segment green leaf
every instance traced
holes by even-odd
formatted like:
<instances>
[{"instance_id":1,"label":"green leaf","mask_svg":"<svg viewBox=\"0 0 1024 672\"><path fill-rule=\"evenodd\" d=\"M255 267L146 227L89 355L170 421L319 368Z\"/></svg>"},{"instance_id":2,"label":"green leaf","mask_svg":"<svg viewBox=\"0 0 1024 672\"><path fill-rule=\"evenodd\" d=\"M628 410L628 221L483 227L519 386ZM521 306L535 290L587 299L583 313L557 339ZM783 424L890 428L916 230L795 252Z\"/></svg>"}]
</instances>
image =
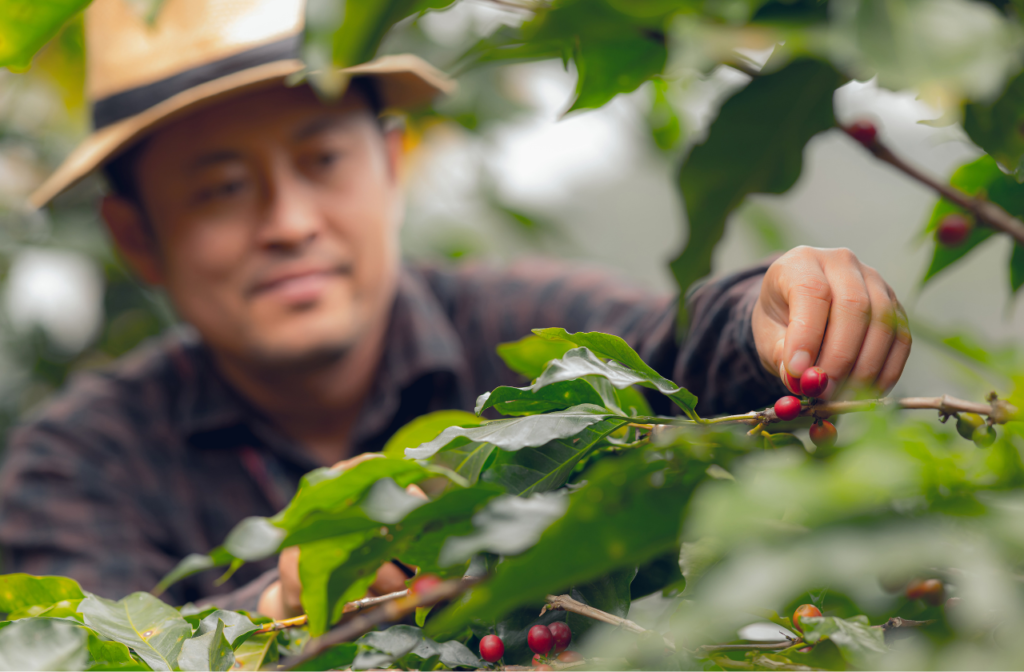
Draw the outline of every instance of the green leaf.
<instances>
[{"instance_id":1,"label":"green leaf","mask_svg":"<svg viewBox=\"0 0 1024 672\"><path fill-rule=\"evenodd\" d=\"M224 622L218 618L214 629L190 639L186 640L182 646L178 661L178 668L184 670L195 670L207 672L223 672L232 668L236 664L232 648L224 633Z\"/></svg>"},{"instance_id":2,"label":"green leaf","mask_svg":"<svg viewBox=\"0 0 1024 672\"><path fill-rule=\"evenodd\" d=\"M574 56L578 74L577 97L569 111L590 108L599 108L620 93L632 92L649 79L661 73L666 63L667 53L664 36L648 32L625 32L620 24L607 34L595 39L587 36L580 40ZM580 3L588 14L588 19L592 19L596 3Z\"/></svg>"},{"instance_id":3,"label":"green leaf","mask_svg":"<svg viewBox=\"0 0 1024 672\"><path fill-rule=\"evenodd\" d=\"M1010 273L1011 291L1015 294L1024 283L1024 247L1019 242L1015 242L1010 262Z\"/></svg>"},{"instance_id":4,"label":"green leaf","mask_svg":"<svg viewBox=\"0 0 1024 672\"><path fill-rule=\"evenodd\" d=\"M573 586L569 593L573 599L603 611L623 618L627 617L631 602L631 585L637 574L637 566L626 566L584 584ZM596 623L593 619L573 613L568 613L566 619L575 641L581 641L587 632Z\"/></svg>"},{"instance_id":5,"label":"green leaf","mask_svg":"<svg viewBox=\"0 0 1024 672\"><path fill-rule=\"evenodd\" d=\"M527 448L514 452L501 451L483 476L485 481L499 485L507 492L522 496L554 490L566 484L576 465L596 448L605 437L625 425L628 420L617 418L603 420L585 429L574 437L556 440L536 448Z\"/></svg>"},{"instance_id":6,"label":"green leaf","mask_svg":"<svg viewBox=\"0 0 1024 672\"><path fill-rule=\"evenodd\" d=\"M811 644L815 644L825 639L832 641L838 647L843 658L850 664L860 668L871 667L871 660L887 650L882 629L870 627L866 616L856 616L849 619L830 617L801 618L805 641Z\"/></svg>"},{"instance_id":7,"label":"green leaf","mask_svg":"<svg viewBox=\"0 0 1024 672\"><path fill-rule=\"evenodd\" d=\"M690 235L684 250L670 265L680 290L679 326L683 328L688 320L684 298L694 282L710 273L713 250L724 233L727 217L751 193L783 193L793 186L801 172L804 147L813 136L835 125L832 106L833 93L844 79L830 64L812 60L797 60L777 72L759 76L724 103L704 143L693 148L679 172L678 183L684 198Z\"/></svg>"},{"instance_id":8,"label":"green leaf","mask_svg":"<svg viewBox=\"0 0 1024 672\"><path fill-rule=\"evenodd\" d=\"M177 658L184 641L192 635L192 628L179 612L151 594L136 592L116 602L92 595L83 600L79 608L86 625L104 637L127 645L154 670L170 670L175 668Z\"/></svg>"},{"instance_id":9,"label":"green leaf","mask_svg":"<svg viewBox=\"0 0 1024 672\"><path fill-rule=\"evenodd\" d=\"M505 450L513 451L543 445L556 439L572 437L591 425L595 424L608 417L606 409L590 405L583 405L562 411L493 421L476 428L451 427L445 430L435 439L416 448L406 449L406 457L413 459L428 459L454 441L461 438L473 441L485 441Z\"/></svg>"},{"instance_id":10,"label":"green leaf","mask_svg":"<svg viewBox=\"0 0 1024 672\"><path fill-rule=\"evenodd\" d=\"M539 337L535 335L529 335L517 341L498 344L496 349L498 354L509 368L531 380L540 376L549 361L560 358L574 346L571 342Z\"/></svg>"},{"instance_id":11,"label":"green leaf","mask_svg":"<svg viewBox=\"0 0 1024 672\"><path fill-rule=\"evenodd\" d=\"M54 619L34 619L30 618L14 622L0 630L0 670L77 670L84 669L88 656L86 631L78 626L66 621Z\"/></svg>"},{"instance_id":12,"label":"green leaf","mask_svg":"<svg viewBox=\"0 0 1024 672\"><path fill-rule=\"evenodd\" d=\"M669 448L658 452L634 451L621 457L597 462L587 473L587 484L572 493L567 512L543 533L539 542L523 554L508 558L498 565L493 579L474 588L468 596L432 619L427 632L436 634L457 632L473 619L494 620L518 606L544 600L544 596L593 580L619 568L638 565L678 546L684 507L694 486L703 476L702 469L689 468L683 454Z\"/></svg>"},{"instance_id":13,"label":"green leaf","mask_svg":"<svg viewBox=\"0 0 1024 672\"><path fill-rule=\"evenodd\" d=\"M382 451L385 456L398 459L403 458L405 449L418 446L433 439L442 431L452 426L471 427L480 425L482 420L474 414L459 410L441 410L421 416L408 423L398 430L387 442Z\"/></svg>"},{"instance_id":14,"label":"green leaf","mask_svg":"<svg viewBox=\"0 0 1024 672\"><path fill-rule=\"evenodd\" d=\"M495 486L483 485L472 488L451 490L414 510L394 525L382 525L377 521L370 530L335 536L300 546L300 576L302 583L302 602L308 614L310 631L314 635L319 635L340 618L345 603L363 596L381 565L393 558L428 569L437 564L437 557L445 535L467 531L469 520L489 500L501 493Z\"/></svg>"},{"instance_id":15,"label":"green leaf","mask_svg":"<svg viewBox=\"0 0 1024 672\"><path fill-rule=\"evenodd\" d=\"M436 465L450 469L460 476L464 477L470 486L475 485L496 447L493 443L476 441L457 440L450 443L428 460L430 464Z\"/></svg>"},{"instance_id":16,"label":"green leaf","mask_svg":"<svg viewBox=\"0 0 1024 672\"><path fill-rule=\"evenodd\" d=\"M973 141L1007 169L1020 182L1024 182L1024 136L1020 131L1024 122L1024 74L1019 74L1009 82L1001 97L992 104L974 103L965 106L963 127Z\"/></svg>"},{"instance_id":17,"label":"green leaf","mask_svg":"<svg viewBox=\"0 0 1024 672\"><path fill-rule=\"evenodd\" d=\"M460 667L479 669L485 664L464 645L455 640L439 643L427 638L419 628L407 625L395 625L383 631L366 633L357 641L361 646L374 650L358 654L352 669L382 668L387 667L399 659L414 666L403 666L404 669L432 669L432 667L417 664L435 657L449 669Z\"/></svg>"},{"instance_id":18,"label":"green leaf","mask_svg":"<svg viewBox=\"0 0 1024 672\"><path fill-rule=\"evenodd\" d=\"M277 553L287 534L286 530L274 524L266 517L252 516L242 520L231 530L224 542L224 549L233 556L238 559L249 561L256 561L270 556Z\"/></svg>"},{"instance_id":19,"label":"green leaf","mask_svg":"<svg viewBox=\"0 0 1024 672\"><path fill-rule=\"evenodd\" d=\"M1002 171L991 156L984 156L958 168L950 179L950 185L972 196L982 196L999 205L1012 214L1024 214L1024 187ZM964 243L952 248L936 243L932 261L922 280L922 286L952 264L962 258L994 233L992 229L982 226L975 226ZM936 203L925 229L929 233L934 231L945 216L952 213L965 213L961 208L943 199ZM1011 260L1011 282L1014 276L1013 265Z\"/></svg>"},{"instance_id":20,"label":"green leaf","mask_svg":"<svg viewBox=\"0 0 1024 672\"><path fill-rule=\"evenodd\" d=\"M270 520L279 527L290 532L295 530L308 515L317 512L328 512L345 509L363 497L372 485L382 478L392 478L403 488L411 484L430 477L431 473L415 462L409 460L385 458L368 460L344 471L336 470L318 470L306 476L296 495L285 509Z\"/></svg>"},{"instance_id":21,"label":"green leaf","mask_svg":"<svg viewBox=\"0 0 1024 672\"><path fill-rule=\"evenodd\" d=\"M218 609L202 618L196 635L204 635L216 631L219 623L223 624L222 628L223 634L232 647L236 647L245 641L249 634L259 629L258 625L254 623L246 616L237 612Z\"/></svg>"},{"instance_id":22,"label":"green leaf","mask_svg":"<svg viewBox=\"0 0 1024 672\"><path fill-rule=\"evenodd\" d=\"M7 67L13 70L23 70L28 68L34 55L53 37L57 34L64 24L87 6L91 0L48 0L44 3L37 0L5 0L0 15L0 67Z\"/></svg>"},{"instance_id":23,"label":"green leaf","mask_svg":"<svg viewBox=\"0 0 1024 672\"><path fill-rule=\"evenodd\" d=\"M474 533L465 537L449 536L445 542L438 561L442 566L465 561L482 551L505 556L517 555L532 547L550 525L565 513L568 503L565 495L545 494L528 497L502 496L492 501L479 513L473 517Z\"/></svg>"},{"instance_id":24,"label":"green leaf","mask_svg":"<svg viewBox=\"0 0 1024 672\"><path fill-rule=\"evenodd\" d=\"M91 661L90 667L97 665L120 666L125 665L142 666L132 656L128 647L121 642L102 640L94 633L89 630L87 646Z\"/></svg>"},{"instance_id":25,"label":"green leaf","mask_svg":"<svg viewBox=\"0 0 1024 672\"><path fill-rule=\"evenodd\" d=\"M208 555L195 553L190 554L181 560L170 573L163 577L151 592L155 597L162 594L172 585L183 579L205 570L229 564L233 558L220 546Z\"/></svg>"},{"instance_id":26,"label":"green leaf","mask_svg":"<svg viewBox=\"0 0 1024 672\"><path fill-rule=\"evenodd\" d=\"M331 647L314 658L305 662L292 669L301 671L306 670L310 671L331 670L343 670L351 668L360 647L356 642L347 642L342 644Z\"/></svg>"},{"instance_id":27,"label":"green leaf","mask_svg":"<svg viewBox=\"0 0 1024 672\"><path fill-rule=\"evenodd\" d=\"M53 576L34 576L22 573L0 575L0 613L12 614L36 607L41 610L62 601L83 599L85 596L77 582L70 578Z\"/></svg>"},{"instance_id":28,"label":"green leaf","mask_svg":"<svg viewBox=\"0 0 1024 672\"><path fill-rule=\"evenodd\" d=\"M568 340L598 356L613 360L631 370L635 377L631 381L628 373L610 365L601 372L594 370L590 373L604 376L620 389L632 384L638 384L658 391L667 396L675 403L692 419L697 419L695 411L697 397L659 374L652 368L620 337L598 332L586 332L570 333L561 328L534 329L535 334L543 337ZM571 356L568 351L559 362L561 368L552 371L550 380L554 382L574 371L582 372L588 365L586 356L581 353ZM554 362L544 371L545 375L555 366Z\"/></svg>"},{"instance_id":29,"label":"green leaf","mask_svg":"<svg viewBox=\"0 0 1024 672\"><path fill-rule=\"evenodd\" d=\"M528 415L560 410L583 404L605 406L604 400L586 380L573 379L537 386L538 384L523 388L500 386L493 391L482 394L477 400L475 411L478 415L492 407L502 414L508 416Z\"/></svg>"},{"instance_id":30,"label":"green leaf","mask_svg":"<svg viewBox=\"0 0 1024 672\"><path fill-rule=\"evenodd\" d=\"M268 669L265 664L276 661L278 657L277 646L277 633L270 632L252 636L235 649L234 653L235 659L235 665L234 670L251 670ZM318 669L330 669L324 667ZM306 669L301 667L299 669Z\"/></svg>"}]
</instances>

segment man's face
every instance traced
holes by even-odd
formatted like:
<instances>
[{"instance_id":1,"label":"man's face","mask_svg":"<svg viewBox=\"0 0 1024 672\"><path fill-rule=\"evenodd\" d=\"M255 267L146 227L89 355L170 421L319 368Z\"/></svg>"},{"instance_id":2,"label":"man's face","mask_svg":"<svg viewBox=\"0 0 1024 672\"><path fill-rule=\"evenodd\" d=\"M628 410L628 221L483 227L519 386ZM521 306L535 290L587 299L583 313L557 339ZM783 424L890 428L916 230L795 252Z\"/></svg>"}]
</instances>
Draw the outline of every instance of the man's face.
<instances>
[{"instance_id":1,"label":"man's face","mask_svg":"<svg viewBox=\"0 0 1024 672\"><path fill-rule=\"evenodd\" d=\"M316 364L342 354L388 317L397 281L399 256L397 238L402 206L397 170L401 142L396 134L384 135L360 95L351 94L332 107L321 103L307 87L258 92L207 108L160 130L150 137L138 158L136 176L142 211L152 231L152 259L133 259L136 267L149 265L149 279L165 287L182 318L194 325L217 354L264 366ZM116 238L120 238L110 215L124 205L104 208Z\"/></svg>"}]
</instances>

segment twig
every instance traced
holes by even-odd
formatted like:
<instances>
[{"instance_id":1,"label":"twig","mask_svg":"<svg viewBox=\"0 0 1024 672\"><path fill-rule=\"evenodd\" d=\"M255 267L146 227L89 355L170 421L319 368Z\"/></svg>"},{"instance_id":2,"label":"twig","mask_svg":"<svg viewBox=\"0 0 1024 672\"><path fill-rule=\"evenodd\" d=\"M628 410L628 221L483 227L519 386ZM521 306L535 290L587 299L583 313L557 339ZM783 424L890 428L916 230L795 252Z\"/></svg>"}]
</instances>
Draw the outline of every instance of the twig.
<instances>
[{"instance_id":1,"label":"twig","mask_svg":"<svg viewBox=\"0 0 1024 672\"><path fill-rule=\"evenodd\" d=\"M999 425L1016 418L1019 409L1003 400L993 399L990 403L972 402L956 398L949 395L938 397L911 397L899 399L888 398L852 401L832 401L807 404L802 408L800 416L819 418L825 419L834 415L875 410L881 408L891 407L910 410L937 410L945 417L960 412L969 412L988 416ZM677 421L671 424L707 424L711 425L726 424L741 424L754 425L781 422L772 407L761 411L753 411L743 414L713 418L700 423L689 421Z\"/></svg>"},{"instance_id":2,"label":"twig","mask_svg":"<svg viewBox=\"0 0 1024 672\"><path fill-rule=\"evenodd\" d=\"M1024 222L1014 217L999 206L985 199L971 196L951 186L940 182L925 174L898 157L880 142L876 140L870 144L865 145L872 154L937 192L943 197L971 213L980 222L998 231L1008 234L1020 244L1024 246Z\"/></svg>"},{"instance_id":3,"label":"twig","mask_svg":"<svg viewBox=\"0 0 1024 672\"><path fill-rule=\"evenodd\" d=\"M898 617L892 617L884 624L871 627L878 627L885 631L890 631L895 629L923 627L934 623L935 619L920 621L905 619Z\"/></svg>"},{"instance_id":4,"label":"twig","mask_svg":"<svg viewBox=\"0 0 1024 672\"><path fill-rule=\"evenodd\" d=\"M409 590L401 590L381 596L369 597L347 603L343 610L343 614L355 613L383 603L405 597L409 594ZM308 616L304 614L292 618L275 621L262 625L259 631L261 633L276 631L297 627L302 627L308 623Z\"/></svg>"},{"instance_id":5,"label":"twig","mask_svg":"<svg viewBox=\"0 0 1024 672\"><path fill-rule=\"evenodd\" d=\"M651 632L632 621L616 616L582 603L572 598L568 595L546 595L547 603L541 613L542 614L549 609L556 610L561 610L573 613L625 629L636 634L645 634ZM675 651L675 644L670 640L662 636L663 641L670 650Z\"/></svg>"},{"instance_id":6,"label":"twig","mask_svg":"<svg viewBox=\"0 0 1024 672\"><path fill-rule=\"evenodd\" d=\"M804 640L799 639L789 639L784 641L768 643L736 644L703 645L697 649L698 652L703 651L707 653L734 651L774 651L781 650L805 644Z\"/></svg>"},{"instance_id":7,"label":"twig","mask_svg":"<svg viewBox=\"0 0 1024 672\"><path fill-rule=\"evenodd\" d=\"M410 594L400 597L390 599L385 601L378 598L380 606L367 614L357 616L309 642L301 654L289 657L279 662L278 669L291 670L316 657L331 647L338 644L354 640L379 625L400 620L420 607L431 605L454 598L482 579L473 577L456 581L445 581L422 595ZM394 593L384 597L399 594Z\"/></svg>"}]
</instances>

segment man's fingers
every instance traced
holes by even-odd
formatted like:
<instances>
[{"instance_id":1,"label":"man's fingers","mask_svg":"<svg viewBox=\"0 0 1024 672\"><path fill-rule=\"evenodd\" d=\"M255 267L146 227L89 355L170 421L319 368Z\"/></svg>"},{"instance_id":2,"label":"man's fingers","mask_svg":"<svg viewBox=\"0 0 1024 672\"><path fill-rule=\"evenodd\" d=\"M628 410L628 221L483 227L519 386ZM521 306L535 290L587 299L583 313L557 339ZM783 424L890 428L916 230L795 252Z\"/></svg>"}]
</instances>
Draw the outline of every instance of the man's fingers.
<instances>
[{"instance_id":1,"label":"man's fingers","mask_svg":"<svg viewBox=\"0 0 1024 672\"><path fill-rule=\"evenodd\" d=\"M392 563L388 562L381 567L378 571L374 582L371 587L371 590L378 595L382 595L407 589L405 582L407 578L406 574L400 569Z\"/></svg>"},{"instance_id":2,"label":"man's fingers","mask_svg":"<svg viewBox=\"0 0 1024 672\"><path fill-rule=\"evenodd\" d=\"M370 459L382 458L385 456L381 453L370 452L366 453L363 453L352 458L340 461L332 465L331 469L334 469L344 471Z\"/></svg>"},{"instance_id":3,"label":"man's fingers","mask_svg":"<svg viewBox=\"0 0 1024 672\"><path fill-rule=\"evenodd\" d=\"M282 599L286 610L295 616L304 612L301 602L302 585L299 573L299 556L300 550L298 546L290 546L282 550L279 556L278 566L282 591Z\"/></svg>"},{"instance_id":4,"label":"man's fingers","mask_svg":"<svg viewBox=\"0 0 1024 672\"><path fill-rule=\"evenodd\" d=\"M842 265L829 274L832 296L827 328L817 364L827 372L830 382L823 398L831 398L836 390L851 372L864 343L871 320L872 307L865 281L858 268L854 273L849 265Z\"/></svg>"},{"instance_id":5,"label":"man's fingers","mask_svg":"<svg viewBox=\"0 0 1024 672\"><path fill-rule=\"evenodd\" d=\"M820 266L805 272L798 283L789 288L787 294L789 312L784 345L782 363L791 375L798 377L817 360L830 315L830 307L833 300L833 289Z\"/></svg>"},{"instance_id":6,"label":"man's fingers","mask_svg":"<svg viewBox=\"0 0 1024 672\"><path fill-rule=\"evenodd\" d=\"M869 270L865 274L865 281L870 301L870 320L865 338L849 375L848 382L855 387L874 387L885 363L895 340L898 322L897 311L897 303L893 292L877 273Z\"/></svg>"},{"instance_id":7,"label":"man's fingers","mask_svg":"<svg viewBox=\"0 0 1024 672\"><path fill-rule=\"evenodd\" d=\"M896 302L897 330L891 348L875 383L883 395L888 393L895 385L901 376L911 351L912 339L906 314L902 306Z\"/></svg>"}]
</instances>

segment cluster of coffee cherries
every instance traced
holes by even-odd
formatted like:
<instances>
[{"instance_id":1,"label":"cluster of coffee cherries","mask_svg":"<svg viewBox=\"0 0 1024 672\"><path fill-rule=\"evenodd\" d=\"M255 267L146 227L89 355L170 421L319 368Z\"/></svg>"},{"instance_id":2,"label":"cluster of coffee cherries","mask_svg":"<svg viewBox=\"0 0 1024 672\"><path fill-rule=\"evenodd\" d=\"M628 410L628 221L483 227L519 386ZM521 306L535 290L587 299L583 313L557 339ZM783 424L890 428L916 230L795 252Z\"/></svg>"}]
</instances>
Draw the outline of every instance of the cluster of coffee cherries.
<instances>
[{"instance_id":1,"label":"cluster of coffee cherries","mask_svg":"<svg viewBox=\"0 0 1024 672\"><path fill-rule=\"evenodd\" d=\"M785 384L793 393L815 398L823 394L827 388L829 380L828 375L821 367L813 366L804 371L799 380L785 372ZM822 448L832 447L837 439L837 430L831 422L825 420L817 419L810 429L810 438L815 445ZM774 410L777 417L784 421L794 420L799 416L802 409L802 401L796 396L784 396L774 403Z\"/></svg>"},{"instance_id":2,"label":"cluster of coffee cherries","mask_svg":"<svg viewBox=\"0 0 1024 672\"><path fill-rule=\"evenodd\" d=\"M548 625L535 625L527 632L527 644L534 653L533 662L533 670L553 670L549 663L555 661L563 664L584 661L583 657L577 652L567 650L572 638L572 632L567 624L559 620ZM481 658L490 663L496 663L503 657L505 648L503 640L496 635L490 634L480 640L479 650Z\"/></svg>"},{"instance_id":3,"label":"cluster of coffee cherries","mask_svg":"<svg viewBox=\"0 0 1024 672\"><path fill-rule=\"evenodd\" d=\"M959 434L964 438L971 440L980 448L986 448L992 445L996 439L996 433L992 425L985 420L981 415L974 413L962 412L957 414L957 419L956 428Z\"/></svg>"}]
</instances>

